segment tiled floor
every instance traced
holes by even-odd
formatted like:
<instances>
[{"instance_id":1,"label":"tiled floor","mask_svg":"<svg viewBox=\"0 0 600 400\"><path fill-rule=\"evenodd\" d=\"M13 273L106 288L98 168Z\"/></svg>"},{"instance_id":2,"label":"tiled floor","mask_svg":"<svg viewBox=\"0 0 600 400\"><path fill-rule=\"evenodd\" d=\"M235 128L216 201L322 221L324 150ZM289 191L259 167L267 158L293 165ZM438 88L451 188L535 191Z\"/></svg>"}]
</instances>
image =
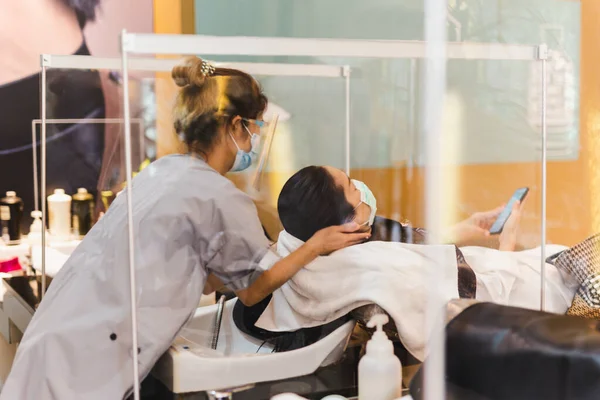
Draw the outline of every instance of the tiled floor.
<instances>
[{"instance_id":1,"label":"tiled floor","mask_svg":"<svg viewBox=\"0 0 600 400\"><path fill-rule=\"evenodd\" d=\"M9 373L16 350L16 344L9 345L6 341L2 335L0 335L0 391Z\"/></svg>"}]
</instances>

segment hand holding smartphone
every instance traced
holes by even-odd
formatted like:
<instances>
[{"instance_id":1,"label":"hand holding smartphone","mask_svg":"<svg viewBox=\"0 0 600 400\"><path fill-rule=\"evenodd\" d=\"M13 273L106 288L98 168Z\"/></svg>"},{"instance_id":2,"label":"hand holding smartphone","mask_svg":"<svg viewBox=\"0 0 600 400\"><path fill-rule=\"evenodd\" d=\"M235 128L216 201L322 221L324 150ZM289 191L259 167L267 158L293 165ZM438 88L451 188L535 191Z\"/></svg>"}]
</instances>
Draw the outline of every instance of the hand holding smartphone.
<instances>
[{"instance_id":1,"label":"hand holding smartphone","mask_svg":"<svg viewBox=\"0 0 600 400\"><path fill-rule=\"evenodd\" d=\"M518 189L515 191L506 205L495 221L490 229L490 234L494 235L501 233L503 229L505 224L510 216L515 203L517 202L522 202L526 197L530 188L524 187Z\"/></svg>"}]
</instances>

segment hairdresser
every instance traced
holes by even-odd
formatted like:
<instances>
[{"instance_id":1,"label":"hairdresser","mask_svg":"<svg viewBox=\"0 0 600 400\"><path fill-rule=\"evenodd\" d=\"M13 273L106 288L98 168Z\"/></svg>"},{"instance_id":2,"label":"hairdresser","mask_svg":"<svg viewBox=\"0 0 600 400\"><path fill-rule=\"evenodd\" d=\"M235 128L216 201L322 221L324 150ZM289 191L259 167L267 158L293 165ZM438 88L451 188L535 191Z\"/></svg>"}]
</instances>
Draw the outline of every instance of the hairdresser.
<instances>
[{"instance_id":1,"label":"hairdresser","mask_svg":"<svg viewBox=\"0 0 600 400\"><path fill-rule=\"evenodd\" d=\"M253 305L278 288L316 257L365 240L370 232L358 232L358 225L335 226L319 231L296 251L281 259L271 253L253 202L224 176L227 172L244 170L250 165L260 139L260 130L267 100L256 80L246 73L234 69L217 68L197 58L191 58L171 71L175 82L181 88L174 107L174 127L190 148L188 154L163 157L144 169L133 181L133 221L136 243L135 247L139 377L134 377L132 367L132 331L130 309L129 252L126 196L118 196L106 214L93 228L56 276L27 329L18 350L11 373L0 395L0 400L67 399L121 399L131 393L134 379L142 379L165 351L196 309L208 275L212 274L237 294L244 304Z\"/></svg>"}]
</instances>

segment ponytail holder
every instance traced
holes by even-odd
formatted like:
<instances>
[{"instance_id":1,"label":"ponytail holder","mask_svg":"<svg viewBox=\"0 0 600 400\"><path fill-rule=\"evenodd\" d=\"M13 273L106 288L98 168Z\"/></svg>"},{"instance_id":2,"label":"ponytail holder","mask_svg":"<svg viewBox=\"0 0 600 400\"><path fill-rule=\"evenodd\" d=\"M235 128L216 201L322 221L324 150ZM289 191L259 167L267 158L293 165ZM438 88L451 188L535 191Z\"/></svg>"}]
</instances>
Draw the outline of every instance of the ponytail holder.
<instances>
[{"instance_id":1,"label":"ponytail holder","mask_svg":"<svg viewBox=\"0 0 600 400\"><path fill-rule=\"evenodd\" d=\"M211 64L203 60L201 66L201 72L203 76L207 77L212 76L215 72L215 67Z\"/></svg>"}]
</instances>

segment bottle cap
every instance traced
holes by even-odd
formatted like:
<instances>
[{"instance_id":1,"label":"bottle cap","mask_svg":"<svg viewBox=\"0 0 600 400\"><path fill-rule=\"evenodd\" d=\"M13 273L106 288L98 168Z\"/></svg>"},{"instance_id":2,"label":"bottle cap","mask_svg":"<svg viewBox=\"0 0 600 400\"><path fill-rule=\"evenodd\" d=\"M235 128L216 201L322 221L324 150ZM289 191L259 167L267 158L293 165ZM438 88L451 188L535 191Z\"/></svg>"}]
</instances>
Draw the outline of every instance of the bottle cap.
<instances>
[{"instance_id":1,"label":"bottle cap","mask_svg":"<svg viewBox=\"0 0 600 400\"><path fill-rule=\"evenodd\" d=\"M6 191L6 196L9 197L16 197L16 192L14 191L8 191L7 193Z\"/></svg>"},{"instance_id":2,"label":"bottle cap","mask_svg":"<svg viewBox=\"0 0 600 400\"><path fill-rule=\"evenodd\" d=\"M41 218L42 214L40 210L35 210L31 212L31 215L34 219L31 225L30 226L30 234L29 232L30 238L32 234L39 233L42 231L42 223Z\"/></svg>"},{"instance_id":3,"label":"bottle cap","mask_svg":"<svg viewBox=\"0 0 600 400\"><path fill-rule=\"evenodd\" d=\"M65 190L63 189L55 189L54 192L54 194L63 195L65 194Z\"/></svg>"},{"instance_id":4,"label":"bottle cap","mask_svg":"<svg viewBox=\"0 0 600 400\"><path fill-rule=\"evenodd\" d=\"M87 189L83 188L78 188L77 193L80 194L86 194L88 193Z\"/></svg>"},{"instance_id":5,"label":"bottle cap","mask_svg":"<svg viewBox=\"0 0 600 400\"><path fill-rule=\"evenodd\" d=\"M367 326L369 328L376 328L378 332L383 332L383 326L387 324L389 320L388 316L384 314L375 314L368 323Z\"/></svg>"},{"instance_id":6,"label":"bottle cap","mask_svg":"<svg viewBox=\"0 0 600 400\"><path fill-rule=\"evenodd\" d=\"M389 320L388 316L384 314L375 314L368 323L366 327L372 328L376 328L376 330L372 336L371 340L367 344L367 353L376 354L386 354L393 353L393 345L383 330L383 326L387 324Z\"/></svg>"}]
</instances>

